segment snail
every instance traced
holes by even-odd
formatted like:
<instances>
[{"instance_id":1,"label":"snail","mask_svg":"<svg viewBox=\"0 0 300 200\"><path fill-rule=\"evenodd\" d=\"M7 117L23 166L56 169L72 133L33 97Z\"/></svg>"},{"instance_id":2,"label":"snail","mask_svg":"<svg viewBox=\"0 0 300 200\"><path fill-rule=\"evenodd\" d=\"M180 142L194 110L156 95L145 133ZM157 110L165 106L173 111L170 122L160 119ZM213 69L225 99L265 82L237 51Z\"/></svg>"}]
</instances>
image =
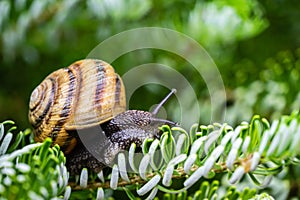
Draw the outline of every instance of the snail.
<instances>
[{"instance_id":1,"label":"snail","mask_svg":"<svg viewBox=\"0 0 300 200\"><path fill-rule=\"evenodd\" d=\"M66 156L67 162L67 167L71 174L79 174L82 168L86 167L98 172L110 164L118 152L129 148L133 141L139 147L146 138L156 138L160 136L158 127L164 124L172 126L177 124L173 122L165 119L156 118L156 115L161 107L176 90L174 89L164 98L152 112L137 110L126 110L125 88L121 78L114 70L112 66L102 60L92 59L86 59L75 62L66 68L59 69L46 77L33 91L30 97L29 108L29 120L34 130L34 141L41 142L49 137L52 138L53 144L58 144ZM87 138L86 140L90 142L88 147L82 142L82 138Z\"/></svg>"}]
</instances>

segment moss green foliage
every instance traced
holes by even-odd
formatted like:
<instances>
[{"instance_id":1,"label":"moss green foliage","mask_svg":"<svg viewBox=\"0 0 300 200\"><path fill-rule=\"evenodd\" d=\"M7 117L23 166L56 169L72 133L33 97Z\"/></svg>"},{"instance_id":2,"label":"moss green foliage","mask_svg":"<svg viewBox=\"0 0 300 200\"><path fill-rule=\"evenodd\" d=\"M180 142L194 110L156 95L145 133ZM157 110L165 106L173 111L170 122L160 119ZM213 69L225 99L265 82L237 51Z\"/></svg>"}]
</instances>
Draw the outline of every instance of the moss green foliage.
<instances>
[{"instance_id":1,"label":"moss green foliage","mask_svg":"<svg viewBox=\"0 0 300 200\"><path fill-rule=\"evenodd\" d=\"M100 199L106 197L117 198L118 194L126 193L129 199L143 198L151 199L156 198L171 199L175 198L182 199L271 199L272 191L268 189L273 178L289 181L288 173L291 168L299 165L300 123L300 115L297 111L288 116L283 116L270 124L266 119L255 115L249 123L244 122L234 128L226 124L214 124L206 126L194 124L188 132L182 128L165 126L161 127L163 133L160 140L146 139L142 146L142 153L138 156L134 155L136 145L132 144L128 154L118 153L118 161L111 169L107 168L104 173L95 174L85 169L81 173L80 177L69 178L65 165L65 157L57 145L51 147L51 140L46 140L42 143L34 143L30 139L25 143L20 142L31 135L27 132L12 133L13 129L11 121L6 121L0 124L0 148L1 152L0 163L0 193L3 199L37 198L44 199L57 197L85 199L87 196ZM247 187L234 187L235 182L238 186L246 184ZM288 195L285 190L284 196Z\"/></svg>"},{"instance_id":2,"label":"moss green foliage","mask_svg":"<svg viewBox=\"0 0 300 200\"><path fill-rule=\"evenodd\" d=\"M47 139L44 143L33 143L29 144L27 139L27 144L23 142L30 136L28 131L15 134L10 133L13 127L9 127L13 123L10 121L6 121L0 124L0 139L1 143L0 147L1 151L0 162L0 181L1 179L0 188L1 199L49 199L52 197L58 197L66 188L68 181L68 175L65 165L65 158L63 154L60 150L59 146L50 147L52 141ZM15 137L10 137L11 135Z\"/></svg>"},{"instance_id":3,"label":"moss green foliage","mask_svg":"<svg viewBox=\"0 0 300 200\"><path fill-rule=\"evenodd\" d=\"M289 113L300 108L300 93L299 89L300 75L300 49L298 49L293 52L287 50L279 52L275 56L270 58L265 61L265 68L261 70L257 76L260 78L244 86L240 86L233 90L231 95L233 96L235 103L227 108L227 122L234 122L239 120L237 119L247 119L256 113L264 113L268 118L272 119L279 118L284 113Z\"/></svg>"}]
</instances>

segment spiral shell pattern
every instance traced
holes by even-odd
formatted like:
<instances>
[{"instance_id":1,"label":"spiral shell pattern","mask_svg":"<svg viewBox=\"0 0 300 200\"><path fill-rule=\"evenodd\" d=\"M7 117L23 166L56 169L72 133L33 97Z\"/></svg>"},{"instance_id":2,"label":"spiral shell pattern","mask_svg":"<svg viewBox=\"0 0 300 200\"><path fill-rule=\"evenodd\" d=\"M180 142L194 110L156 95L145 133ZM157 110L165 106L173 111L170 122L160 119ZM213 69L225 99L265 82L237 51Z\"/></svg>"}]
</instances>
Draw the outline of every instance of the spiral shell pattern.
<instances>
[{"instance_id":1,"label":"spiral shell pattern","mask_svg":"<svg viewBox=\"0 0 300 200\"><path fill-rule=\"evenodd\" d=\"M122 81L118 74L116 74L112 66L105 62L100 60L90 59L86 59L75 62L67 68L60 69L52 73L43 80L41 84L37 86L31 94L29 106L29 120L34 129L35 141L41 142L48 137L52 138L54 144L59 144L61 148L67 155L76 146L77 140L73 131L98 125L111 119L118 114L124 112L126 109L125 89Z\"/></svg>"}]
</instances>

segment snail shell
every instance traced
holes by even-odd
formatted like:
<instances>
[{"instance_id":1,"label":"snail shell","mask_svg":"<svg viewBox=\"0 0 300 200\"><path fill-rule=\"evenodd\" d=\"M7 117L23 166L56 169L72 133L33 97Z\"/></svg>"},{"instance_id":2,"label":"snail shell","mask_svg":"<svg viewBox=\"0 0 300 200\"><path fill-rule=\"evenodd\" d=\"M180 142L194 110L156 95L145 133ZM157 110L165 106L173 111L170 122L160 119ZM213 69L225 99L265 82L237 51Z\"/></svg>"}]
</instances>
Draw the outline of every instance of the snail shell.
<instances>
[{"instance_id":1,"label":"snail shell","mask_svg":"<svg viewBox=\"0 0 300 200\"><path fill-rule=\"evenodd\" d=\"M52 138L54 144L58 144L67 155L76 146L77 140L72 133L72 130L87 128L106 122L126 110L126 106L125 89L122 81L119 75L115 73L113 67L104 61L91 59L86 59L73 63L68 67L55 71L45 78L40 85L37 86L31 94L29 106L29 120L34 128L35 141L41 142L48 137Z\"/></svg>"}]
</instances>

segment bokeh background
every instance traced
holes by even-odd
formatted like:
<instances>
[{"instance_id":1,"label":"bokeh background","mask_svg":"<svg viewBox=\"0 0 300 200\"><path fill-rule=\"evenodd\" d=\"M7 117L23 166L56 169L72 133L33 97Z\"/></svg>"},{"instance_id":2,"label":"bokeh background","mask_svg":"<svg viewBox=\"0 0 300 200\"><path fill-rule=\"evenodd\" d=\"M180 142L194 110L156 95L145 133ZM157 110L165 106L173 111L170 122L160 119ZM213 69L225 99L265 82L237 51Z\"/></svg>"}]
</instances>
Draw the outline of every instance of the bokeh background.
<instances>
[{"instance_id":1,"label":"bokeh background","mask_svg":"<svg viewBox=\"0 0 300 200\"><path fill-rule=\"evenodd\" d=\"M253 114L259 114L271 120L283 114L287 114L300 107L300 94L299 90L300 76L300 1L294 0L198 0L171 0L167 1L159 0L90 0L86 1L72 0L61 1L57 0L0 0L0 121L11 119L15 121L22 130L30 126L27 119L28 103L31 91L51 72L61 67L65 67L75 61L86 57L90 51L103 41L113 35L129 29L152 26L172 29L183 33L191 37L201 44L209 53L217 65L222 76L226 88L227 100L223 103L228 107L225 121L232 125L245 120L249 121ZM137 50L121 57L112 64L121 75L133 66L150 62L163 63L176 69L188 79L197 93L201 108L201 123L208 123L209 119L205 117L209 106L209 97L204 81L193 75L193 69L184 59L170 53L157 50ZM149 106L159 101L168 92L167 88L152 85L143 87L136 91L130 101L130 108L149 110ZM172 101L166 109L171 111L176 105ZM143 98L146 93L148 98Z\"/></svg>"}]
</instances>

